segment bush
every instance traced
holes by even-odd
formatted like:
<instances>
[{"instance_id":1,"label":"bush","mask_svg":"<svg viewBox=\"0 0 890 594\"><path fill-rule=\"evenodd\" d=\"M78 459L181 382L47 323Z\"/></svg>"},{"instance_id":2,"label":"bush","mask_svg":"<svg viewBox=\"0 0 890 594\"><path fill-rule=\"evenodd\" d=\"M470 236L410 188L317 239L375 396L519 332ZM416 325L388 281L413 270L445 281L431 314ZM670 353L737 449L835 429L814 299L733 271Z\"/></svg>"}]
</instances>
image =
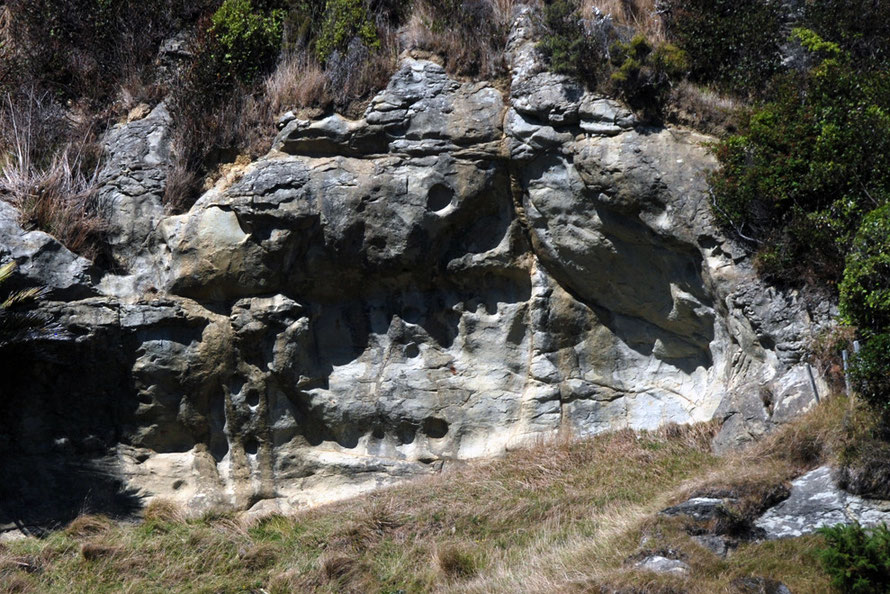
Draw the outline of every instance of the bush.
<instances>
[{"instance_id":1,"label":"bush","mask_svg":"<svg viewBox=\"0 0 890 594\"><path fill-rule=\"evenodd\" d=\"M279 9L263 11L254 6L251 0L225 0L218 10L212 15L210 33L218 45L217 54L212 56L213 60L219 63L228 75L247 81L268 70L277 60L280 48L284 11Z\"/></svg>"},{"instance_id":2,"label":"bush","mask_svg":"<svg viewBox=\"0 0 890 594\"><path fill-rule=\"evenodd\" d=\"M673 44L665 43L654 48L643 35L637 35L628 43L616 42L610 49L612 64L618 68L611 76L611 80L617 92L629 105L648 119L659 120L670 91L672 80L682 78L688 67L687 55Z\"/></svg>"},{"instance_id":3,"label":"bush","mask_svg":"<svg viewBox=\"0 0 890 594\"><path fill-rule=\"evenodd\" d=\"M358 39L365 47L371 50L379 49L380 43L376 26L363 0L327 0L326 7L320 33L316 41L315 47L317 56L321 62L327 61L335 51L344 51L354 39Z\"/></svg>"},{"instance_id":4,"label":"bush","mask_svg":"<svg viewBox=\"0 0 890 594\"><path fill-rule=\"evenodd\" d=\"M820 551L819 558L823 568L830 574L832 586L845 593L858 594L884 594L890 590L890 531L885 524L867 531L857 524L821 528L820 532L826 539L826 547Z\"/></svg>"},{"instance_id":5,"label":"bush","mask_svg":"<svg viewBox=\"0 0 890 594\"><path fill-rule=\"evenodd\" d=\"M886 67L890 59L890 0L808 0L804 6L803 24L807 27L819 32L825 39L836 43L851 54L857 63L868 68Z\"/></svg>"},{"instance_id":6,"label":"bush","mask_svg":"<svg viewBox=\"0 0 890 594\"><path fill-rule=\"evenodd\" d=\"M885 204L865 217L855 238L852 249L847 259L843 282L840 285L840 308L846 322L854 326L878 332L890 331L890 204Z\"/></svg>"},{"instance_id":7,"label":"bush","mask_svg":"<svg viewBox=\"0 0 890 594\"><path fill-rule=\"evenodd\" d=\"M557 73L570 75L586 82L592 86L596 83L604 69L605 51L585 29L581 16L578 0L556 0L544 7L543 21L544 31L538 47L552 70Z\"/></svg>"},{"instance_id":8,"label":"bush","mask_svg":"<svg viewBox=\"0 0 890 594\"><path fill-rule=\"evenodd\" d=\"M880 416L880 425L878 429L885 435L890 434L890 332L863 336L860 352L852 358L849 371L853 386L859 396L873 408Z\"/></svg>"},{"instance_id":9,"label":"bush","mask_svg":"<svg viewBox=\"0 0 890 594\"><path fill-rule=\"evenodd\" d=\"M778 265L771 271L787 279L800 278L803 273L811 273L815 278L834 283L840 280L843 262L864 215L890 198L890 163L884 156L890 152L890 75L883 71L857 72L846 56L826 58L807 75L786 74L777 85L774 99L753 112L740 133L721 142L716 151L722 169L712 178L717 216L735 229L739 235L760 245L764 262ZM834 51L811 32L805 32L807 43L820 49L820 53L831 55Z\"/></svg>"},{"instance_id":10,"label":"bush","mask_svg":"<svg viewBox=\"0 0 890 594\"><path fill-rule=\"evenodd\" d=\"M716 83L724 89L741 94L759 94L780 67L780 45L784 42L781 2L773 0L666 0L662 5L667 31L688 54L691 62L691 75L697 82Z\"/></svg>"}]
</instances>

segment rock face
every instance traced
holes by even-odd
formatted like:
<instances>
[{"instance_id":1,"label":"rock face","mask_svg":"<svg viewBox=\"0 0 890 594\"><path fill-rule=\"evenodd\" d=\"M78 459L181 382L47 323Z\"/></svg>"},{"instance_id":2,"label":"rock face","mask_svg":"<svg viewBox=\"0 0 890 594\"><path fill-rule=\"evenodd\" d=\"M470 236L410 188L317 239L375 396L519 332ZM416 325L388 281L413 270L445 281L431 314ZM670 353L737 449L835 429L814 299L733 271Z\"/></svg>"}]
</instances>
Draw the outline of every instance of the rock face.
<instances>
[{"instance_id":1,"label":"rock face","mask_svg":"<svg viewBox=\"0 0 890 594\"><path fill-rule=\"evenodd\" d=\"M795 537L814 532L824 526L855 523L867 526L890 522L890 502L868 500L849 494L835 486L830 467L821 467L806 474L792 482L791 494L789 498L768 511L755 522L756 526L764 530L768 539L774 539Z\"/></svg>"},{"instance_id":2,"label":"rock face","mask_svg":"<svg viewBox=\"0 0 890 594\"><path fill-rule=\"evenodd\" d=\"M491 455L565 429L579 437L626 426L641 429L720 418L728 420L718 446L739 445L811 406L813 393L800 359L809 337L830 314L828 305L811 312L796 294L779 292L757 280L746 255L714 227L704 174L715 165L702 136L684 130L643 128L628 110L540 67L527 14L520 10L509 50L514 74L509 97L488 84L454 81L434 62L407 59L357 122L334 115L318 121L287 120L270 154L206 193L188 213L166 217L161 206L169 148L169 115L163 106L109 133L103 192L115 207L113 249L123 273L99 275L48 237L25 234L5 210L0 211L1 258L16 258L28 275L61 291L46 308L67 332L21 352L0 406L5 425L0 443L3 466L0 522L37 522L51 513L34 504L47 481L76 477L62 486L73 500L97 505L96 476L128 497L170 497L197 511L216 505L286 509L343 497L405 477L437 471L450 462Z\"/></svg>"}]
</instances>

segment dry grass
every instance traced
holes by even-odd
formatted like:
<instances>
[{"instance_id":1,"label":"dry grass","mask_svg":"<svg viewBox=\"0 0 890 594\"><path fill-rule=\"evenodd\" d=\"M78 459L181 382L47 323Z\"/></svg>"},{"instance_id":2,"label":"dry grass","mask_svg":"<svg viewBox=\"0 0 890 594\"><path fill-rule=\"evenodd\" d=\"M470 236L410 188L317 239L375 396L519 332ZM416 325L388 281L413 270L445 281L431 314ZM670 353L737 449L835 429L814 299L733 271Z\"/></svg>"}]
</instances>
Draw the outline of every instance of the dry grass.
<instances>
[{"instance_id":1,"label":"dry grass","mask_svg":"<svg viewBox=\"0 0 890 594\"><path fill-rule=\"evenodd\" d=\"M103 520L86 519L42 541L28 540L0 550L0 580L26 592L141 592L192 591L345 592L615 592L620 591L709 593L730 591L731 580L755 574L781 580L796 592L827 591L827 581L813 557L822 537L741 545L727 560L707 552L688 535L680 519L656 516L657 511L692 494L730 488L745 501L738 513L754 509L769 490L832 456L850 433L843 421L850 407L843 398L828 401L806 417L747 450L725 458L714 457L709 446L716 425L671 426L655 432L621 431L578 442L565 438L511 453L505 458L466 467L290 517L275 515L249 522L220 511L187 521L170 504L153 503L140 526L106 525ZM683 556L692 568L689 577L661 577L634 570L628 559L644 551L670 548Z\"/></svg>"},{"instance_id":2,"label":"dry grass","mask_svg":"<svg viewBox=\"0 0 890 594\"><path fill-rule=\"evenodd\" d=\"M616 24L629 27L638 32L644 34L651 42L663 42L667 39L663 22L657 11L657 0L582 0L581 12L584 18L593 18L597 11L612 16Z\"/></svg>"},{"instance_id":3,"label":"dry grass","mask_svg":"<svg viewBox=\"0 0 890 594\"><path fill-rule=\"evenodd\" d=\"M296 52L283 57L276 69L265 81L265 93L272 113L280 114L292 109L320 108L325 110L332 102L328 80L322 67L307 52Z\"/></svg>"},{"instance_id":4,"label":"dry grass","mask_svg":"<svg viewBox=\"0 0 890 594\"><path fill-rule=\"evenodd\" d=\"M666 119L673 123L690 127L705 133L720 137L737 132L744 112L747 108L737 100L719 93L711 89L697 85L687 81L681 81L673 86L665 108Z\"/></svg>"},{"instance_id":5,"label":"dry grass","mask_svg":"<svg viewBox=\"0 0 890 594\"><path fill-rule=\"evenodd\" d=\"M506 73L505 48L514 6L519 2L515 0L475 0L462 6L456 15L443 12L443 6L431 0L420 0L415 3L413 11L400 36L404 49L431 53L439 58L450 74L478 79L496 79Z\"/></svg>"},{"instance_id":6,"label":"dry grass","mask_svg":"<svg viewBox=\"0 0 890 594\"><path fill-rule=\"evenodd\" d=\"M58 110L47 95L38 95L31 92L21 101L14 101L10 95L6 96L0 119L0 134L6 146L6 153L0 156L0 197L18 207L24 228L42 230L52 235L73 251L89 258L94 258L99 252L105 229L102 208L97 198L99 165L95 154L98 150L93 134L89 130L76 140L67 140L62 132L50 130L53 125L63 125Z\"/></svg>"}]
</instances>

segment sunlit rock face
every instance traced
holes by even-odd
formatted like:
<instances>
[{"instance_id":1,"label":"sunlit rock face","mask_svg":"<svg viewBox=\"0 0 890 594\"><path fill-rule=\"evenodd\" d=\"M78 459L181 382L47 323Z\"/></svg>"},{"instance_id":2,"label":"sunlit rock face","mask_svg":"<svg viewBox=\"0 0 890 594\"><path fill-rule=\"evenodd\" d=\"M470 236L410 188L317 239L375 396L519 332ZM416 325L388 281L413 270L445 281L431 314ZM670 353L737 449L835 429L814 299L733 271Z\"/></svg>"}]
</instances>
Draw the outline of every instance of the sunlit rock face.
<instances>
[{"instance_id":1,"label":"sunlit rock face","mask_svg":"<svg viewBox=\"0 0 890 594\"><path fill-rule=\"evenodd\" d=\"M579 437L624 427L641 429L720 418L726 423L714 446L722 449L750 440L812 406L814 388L800 359L810 338L831 313L828 303L811 312L794 292L782 292L758 281L746 254L718 231L710 212L706 173L715 166L703 136L686 130L642 127L625 107L542 69L525 12L519 11L509 49L514 81L506 95L485 82L456 82L433 62L407 58L359 121L334 115L314 122L285 117L271 153L211 188L185 215L165 216L161 202L169 157L169 115L161 104L147 118L117 127L108 135L104 192L112 206L112 247L119 270L103 275L44 235L21 231L13 213L0 209L0 259L16 258L26 276L50 286L47 310L64 330L22 352L0 405L5 424L0 450L6 460L3 501L39 500L39 505L6 504L0 522L39 522L64 512L72 501L128 511L148 496L175 499L197 512L217 505L285 510L344 497L407 477L436 472L453 461L491 456L561 431Z\"/></svg>"}]
</instances>

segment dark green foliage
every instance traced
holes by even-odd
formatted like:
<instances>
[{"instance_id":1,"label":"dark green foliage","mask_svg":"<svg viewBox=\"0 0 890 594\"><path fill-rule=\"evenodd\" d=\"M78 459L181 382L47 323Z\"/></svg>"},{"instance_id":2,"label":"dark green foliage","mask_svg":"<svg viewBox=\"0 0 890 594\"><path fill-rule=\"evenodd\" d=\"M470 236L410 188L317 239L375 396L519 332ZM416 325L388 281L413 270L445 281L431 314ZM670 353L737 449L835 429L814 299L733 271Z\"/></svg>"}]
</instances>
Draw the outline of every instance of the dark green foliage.
<instances>
[{"instance_id":1,"label":"dark green foliage","mask_svg":"<svg viewBox=\"0 0 890 594\"><path fill-rule=\"evenodd\" d=\"M890 113L890 78L885 71L858 73L847 59L828 58L806 75L785 75L777 85L774 99L753 112L742 132L721 142L716 152L722 168L713 180L718 216L744 236L762 245L762 261L780 266L770 271L790 279L807 271L826 281L837 282L843 269L843 260L864 215L890 197Z\"/></svg>"},{"instance_id":2,"label":"dark green foliage","mask_svg":"<svg viewBox=\"0 0 890 594\"><path fill-rule=\"evenodd\" d=\"M852 249L847 259L843 280L840 286L840 308L846 322L856 327L878 331L890 331L890 204L885 204L865 217L855 238Z\"/></svg>"},{"instance_id":3,"label":"dark green foliage","mask_svg":"<svg viewBox=\"0 0 890 594\"><path fill-rule=\"evenodd\" d=\"M325 62L334 51L344 50L353 39L359 39L368 49L376 49L380 47L380 42L375 23L363 0L328 0L326 6L319 35L315 43L316 54L320 61Z\"/></svg>"},{"instance_id":4,"label":"dark green foliage","mask_svg":"<svg viewBox=\"0 0 890 594\"><path fill-rule=\"evenodd\" d=\"M866 333L862 341L861 351L851 360L850 374L855 388L859 396L872 406L880 416L881 423L879 429L884 435L890 433L890 333L884 333L871 335Z\"/></svg>"},{"instance_id":5,"label":"dark green foliage","mask_svg":"<svg viewBox=\"0 0 890 594\"><path fill-rule=\"evenodd\" d=\"M857 524L853 525L838 525L820 529L820 533L825 537L827 546L820 551L819 558L824 569L830 574L833 586L842 592L853 594L886 594L890 589L890 531L885 524L867 531Z\"/></svg>"},{"instance_id":6,"label":"dark green foliage","mask_svg":"<svg viewBox=\"0 0 890 594\"><path fill-rule=\"evenodd\" d=\"M666 0L663 5L666 25L670 34L688 54L691 62L691 75L694 80L707 83L714 82L727 90L742 94L758 94L779 69L780 63L779 47L783 43L781 2L777 0Z\"/></svg>"},{"instance_id":7,"label":"dark green foliage","mask_svg":"<svg viewBox=\"0 0 890 594\"><path fill-rule=\"evenodd\" d=\"M825 39L837 43L852 55L857 65L867 68L886 67L890 60L890 0L809 0L805 3L803 25L816 31Z\"/></svg>"},{"instance_id":8,"label":"dark green foliage","mask_svg":"<svg viewBox=\"0 0 890 594\"><path fill-rule=\"evenodd\" d=\"M253 4L252 0L225 0L211 18L211 27L209 31L215 43L214 52L211 57L220 71L220 75L229 76L248 81L269 69L276 62L280 48L284 11L280 9L263 10Z\"/></svg>"},{"instance_id":9,"label":"dark green foliage","mask_svg":"<svg viewBox=\"0 0 890 594\"><path fill-rule=\"evenodd\" d=\"M655 120L659 119L673 80L681 78L688 68L688 60L684 51L669 43L665 43L654 48L643 35L637 35L629 43L615 42L610 51L612 63L617 69L610 77L617 93L634 109L649 119Z\"/></svg>"},{"instance_id":10,"label":"dark green foliage","mask_svg":"<svg viewBox=\"0 0 890 594\"><path fill-rule=\"evenodd\" d=\"M544 7L543 23L545 30L538 47L554 72L576 77L592 85L596 83L604 68L604 51L586 31L581 20L579 1L575 0L556 0Z\"/></svg>"}]
</instances>

